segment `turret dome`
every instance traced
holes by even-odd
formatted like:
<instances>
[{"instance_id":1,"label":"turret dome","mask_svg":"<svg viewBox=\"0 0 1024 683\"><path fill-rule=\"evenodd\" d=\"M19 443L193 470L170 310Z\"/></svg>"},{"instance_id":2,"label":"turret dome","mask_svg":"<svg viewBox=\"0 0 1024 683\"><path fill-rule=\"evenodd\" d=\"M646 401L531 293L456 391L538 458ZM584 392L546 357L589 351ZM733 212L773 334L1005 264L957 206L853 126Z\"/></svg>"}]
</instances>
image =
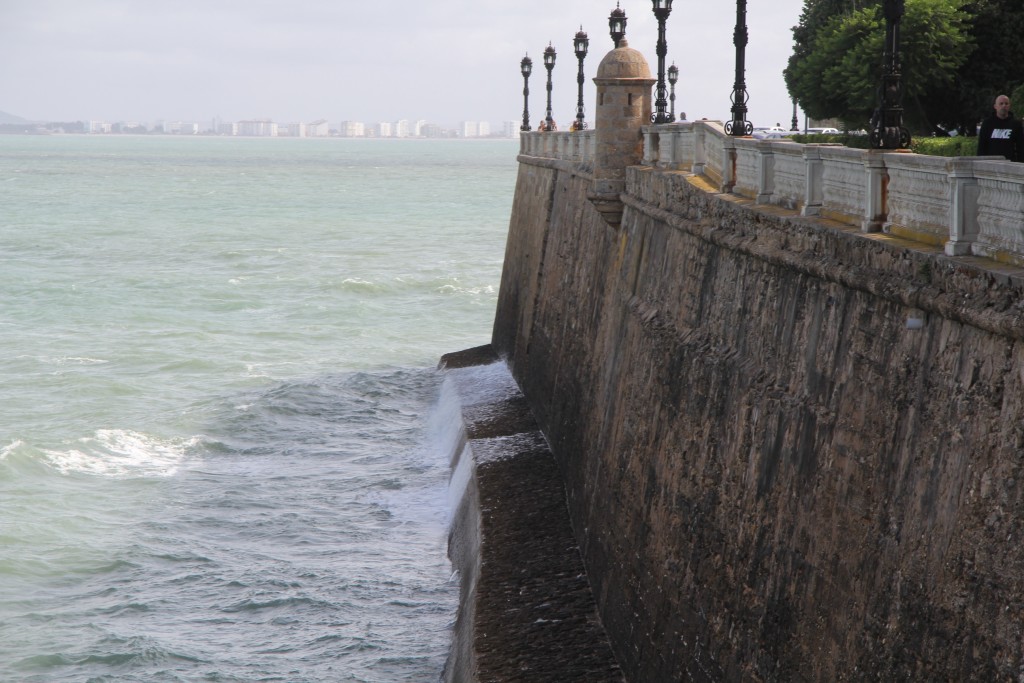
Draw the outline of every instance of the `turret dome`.
<instances>
[{"instance_id":1,"label":"turret dome","mask_svg":"<svg viewBox=\"0 0 1024 683\"><path fill-rule=\"evenodd\" d=\"M606 54L599 65L595 79L648 79L652 78L649 66L642 53L629 47L626 39L619 40L619 46Z\"/></svg>"}]
</instances>

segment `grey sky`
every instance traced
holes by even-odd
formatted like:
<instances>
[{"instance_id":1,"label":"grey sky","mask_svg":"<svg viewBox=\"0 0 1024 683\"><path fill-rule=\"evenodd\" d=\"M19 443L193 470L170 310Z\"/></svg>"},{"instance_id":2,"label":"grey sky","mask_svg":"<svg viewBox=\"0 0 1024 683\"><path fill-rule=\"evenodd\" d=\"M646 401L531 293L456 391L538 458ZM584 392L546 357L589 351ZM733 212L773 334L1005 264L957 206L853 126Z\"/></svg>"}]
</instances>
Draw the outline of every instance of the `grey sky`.
<instances>
[{"instance_id":1,"label":"grey sky","mask_svg":"<svg viewBox=\"0 0 1024 683\"><path fill-rule=\"evenodd\" d=\"M544 115L546 94L541 54L550 40L559 54L553 74L553 117L565 128L575 114L577 64L571 40L581 25L592 41L585 68L584 102L591 121L594 92L591 80L602 56L612 47L606 19L615 1L557 0L533 4L503 0L365 0L239 1L215 0L0 0L0 110L29 119L137 121L271 118L280 123L326 119L333 125L346 118L368 122L425 119L446 125L465 120L520 120L523 102L519 61L526 52L535 60L529 99L532 126ZM736 3L675 0L667 31L668 59L680 68L676 105L691 118L728 119L735 64L733 37ZM748 119L758 125L789 124L793 110L781 75L792 47L791 27L797 24L804 0L748 1L747 87L750 95ZM649 0L624 0L630 46L644 52L655 74L657 28Z\"/></svg>"}]
</instances>

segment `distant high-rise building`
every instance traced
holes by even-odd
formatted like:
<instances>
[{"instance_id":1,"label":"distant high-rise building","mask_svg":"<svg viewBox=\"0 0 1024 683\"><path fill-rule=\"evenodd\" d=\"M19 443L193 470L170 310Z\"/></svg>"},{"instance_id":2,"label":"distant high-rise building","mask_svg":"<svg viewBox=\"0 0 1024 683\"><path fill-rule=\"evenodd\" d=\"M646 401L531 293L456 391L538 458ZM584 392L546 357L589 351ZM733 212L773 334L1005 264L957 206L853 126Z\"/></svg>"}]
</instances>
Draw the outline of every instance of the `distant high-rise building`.
<instances>
[{"instance_id":1,"label":"distant high-rise building","mask_svg":"<svg viewBox=\"0 0 1024 683\"><path fill-rule=\"evenodd\" d=\"M430 138L438 138L445 137L445 131L440 125L432 123L424 123L421 129L422 136Z\"/></svg>"},{"instance_id":2,"label":"distant high-rise building","mask_svg":"<svg viewBox=\"0 0 1024 683\"><path fill-rule=\"evenodd\" d=\"M461 137L466 138L470 138L477 137L479 134L478 122L474 121L463 121L461 124Z\"/></svg>"},{"instance_id":3,"label":"distant high-rise building","mask_svg":"<svg viewBox=\"0 0 1024 683\"><path fill-rule=\"evenodd\" d=\"M490 137L490 123L481 121L478 125L478 137Z\"/></svg>"},{"instance_id":4,"label":"distant high-rise building","mask_svg":"<svg viewBox=\"0 0 1024 683\"><path fill-rule=\"evenodd\" d=\"M287 124L279 124L277 131L277 135L283 137L306 137L306 124L302 123L291 123Z\"/></svg>"},{"instance_id":5,"label":"distant high-rise building","mask_svg":"<svg viewBox=\"0 0 1024 683\"><path fill-rule=\"evenodd\" d=\"M216 131L218 135L234 136L238 135L238 122L228 122L226 123L220 123Z\"/></svg>"},{"instance_id":6,"label":"distant high-rise building","mask_svg":"<svg viewBox=\"0 0 1024 683\"><path fill-rule=\"evenodd\" d=\"M395 122L393 126L392 133L394 137L403 138L409 137L410 133L410 124L408 120L400 120Z\"/></svg>"},{"instance_id":7,"label":"distant high-rise building","mask_svg":"<svg viewBox=\"0 0 1024 683\"><path fill-rule=\"evenodd\" d=\"M414 130L413 134L417 137L422 137L426 136L425 128L429 123L425 120L417 120L414 125Z\"/></svg>"},{"instance_id":8,"label":"distant high-rise building","mask_svg":"<svg viewBox=\"0 0 1024 683\"><path fill-rule=\"evenodd\" d=\"M306 124L306 134L310 137L327 137L329 134L329 127L327 121L324 119L320 119Z\"/></svg>"},{"instance_id":9,"label":"distant high-rise building","mask_svg":"<svg viewBox=\"0 0 1024 683\"><path fill-rule=\"evenodd\" d=\"M164 132L168 134L182 134L191 135L198 134L199 130L199 124L179 121L175 121L173 122L166 122L164 125Z\"/></svg>"},{"instance_id":10,"label":"distant high-rise building","mask_svg":"<svg viewBox=\"0 0 1024 683\"><path fill-rule=\"evenodd\" d=\"M382 138L392 137L392 124L389 122L379 122L373 125L373 135Z\"/></svg>"},{"instance_id":11,"label":"distant high-rise building","mask_svg":"<svg viewBox=\"0 0 1024 683\"><path fill-rule=\"evenodd\" d=\"M117 133L142 133L146 130L144 125L139 122L133 121L122 121L112 125L111 131Z\"/></svg>"},{"instance_id":12,"label":"distant high-rise building","mask_svg":"<svg viewBox=\"0 0 1024 683\"><path fill-rule=\"evenodd\" d=\"M339 128L339 134L343 137L365 137L365 127L363 122L353 121L342 121Z\"/></svg>"},{"instance_id":13,"label":"distant high-rise building","mask_svg":"<svg viewBox=\"0 0 1024 683\"><path fill-rule=\"evenodd\" d=\"M238 136L276 136L278 131L278 125L269 119L262 119L258 120L238 121L237 126Z\"/></svg>"}]
</instances>

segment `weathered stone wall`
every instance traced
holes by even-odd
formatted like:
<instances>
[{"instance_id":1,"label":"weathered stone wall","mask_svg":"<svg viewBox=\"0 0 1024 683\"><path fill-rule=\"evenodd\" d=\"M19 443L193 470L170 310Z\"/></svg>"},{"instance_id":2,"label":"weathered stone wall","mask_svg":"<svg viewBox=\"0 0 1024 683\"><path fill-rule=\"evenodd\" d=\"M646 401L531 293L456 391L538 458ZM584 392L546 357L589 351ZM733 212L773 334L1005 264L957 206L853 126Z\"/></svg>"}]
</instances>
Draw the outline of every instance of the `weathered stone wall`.
<instances>
[{"instance_id":1,"label":"weathered stone wall","mask_svg":"<svg viewBox=\"0 0 1024 683\"><path fill-rule=\"evenodd\" d=\"M1019 272L987 270L995 264L848 228L711 192L687 174L630 168L623 224L609 228L585 198L589 179L566 166L535 164L522 157L493 338L550 442L565 481L573 526L613 649L629 681L1015 680L1024 673L1024 322Z\"/></svg>"},{"instance_id":2,"label":"weathered stone wall","mask_svg":"<svg viewBox=\"0 0 1024 683\"><path fill-rule=\"evenodd\" d=\"M450 532L449 555L460 577L460 606L453 633L452 646L442 679L447 683L624 683L597 614L596 605L569 521L564 491L554 458L523 397L507 370L488 346L445 355L440 364L446 371L446 385L457 397L463 434L453 453L452 495L458 498Z\"/></svg>"}]
</instances>

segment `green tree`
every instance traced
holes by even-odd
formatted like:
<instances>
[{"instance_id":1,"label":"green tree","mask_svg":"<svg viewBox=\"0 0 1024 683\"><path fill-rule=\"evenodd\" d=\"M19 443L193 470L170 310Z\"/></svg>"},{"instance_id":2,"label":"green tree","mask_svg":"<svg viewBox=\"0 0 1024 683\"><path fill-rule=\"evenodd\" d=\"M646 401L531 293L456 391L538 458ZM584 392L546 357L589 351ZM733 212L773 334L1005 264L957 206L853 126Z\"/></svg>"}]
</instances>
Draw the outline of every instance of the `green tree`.
<instances>
[{"instance_id":1,"label":"green tree","mask_svg":"<svg viewBox=\"0 0 1024 683\"><path fill-rule=\"evenodd\" d=\"M1019 118L1024 111L1024 83L1023 83L1015 89L1010 96L1011 98L1011 107L1016 105L1018 113L1014 114Z\"/></svg>"},{"instance_id":2,"label":"green tree","mask_svg":"<svg viewBox=\"0 0 1024 683\"><path fill-rule=\"evenodd\" d=\"M805 5L801 15L800 22L793 30L794 40L794 55L805 56L810 53L815 37L819 30L836 17L844 16L868 6L872 6L878 2L871 0L805 0Z\"/></svg>"},{"instance_id":3,"label":"green tree","mask_svg":"<svg viewBox=\"0 0 1024 683\"><path fill-rule=\"evenodd\" d=\"M788 89L812 118L838 118L854 127L865 127L878 103L883 66L882 61L885 26L880 3L876 1L865 7L835 16L817 28L802 55L795 50L785 74ZM949 98L959 99L957 74L973 50L968 14L961 10L964 0L907 0L901 26L901 59L905 124L915 132L934 131L937 127L959 124L958 110L949 111ZM821 6L824 0L808 0L808 5Z\"/></svg>"},{"instance_id":4,"label":"green tree","mask_svg":"<svg viewBox=\"0 0 1024 683\"><path fill-rule=\"evenodd\" d=\"M1024 4L1019 0L972 0L963 6L971 16L971 31L976 47L958 74L957 103L960 109L960 131L973 134L980 118L991 113L994 99L998 94L1009 94L1024 83ZM1013 100L1017 116L1024 114L1024 99Z\"/></svg>"}]
</instances>

